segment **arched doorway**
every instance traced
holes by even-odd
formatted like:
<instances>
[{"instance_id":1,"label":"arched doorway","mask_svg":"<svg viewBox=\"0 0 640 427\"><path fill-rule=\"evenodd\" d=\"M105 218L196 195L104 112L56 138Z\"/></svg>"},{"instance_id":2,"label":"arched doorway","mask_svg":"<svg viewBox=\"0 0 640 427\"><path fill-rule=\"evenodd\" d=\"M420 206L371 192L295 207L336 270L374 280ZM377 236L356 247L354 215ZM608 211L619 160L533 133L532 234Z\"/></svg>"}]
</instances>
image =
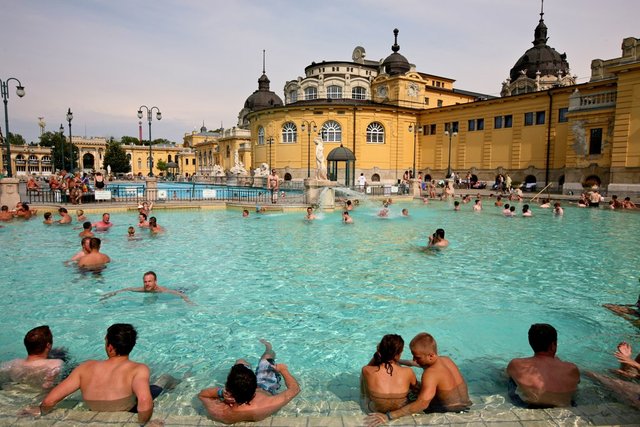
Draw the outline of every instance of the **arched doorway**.
<instances>
[{"instance_id":1,"label":"arched doorway","mask_svg":"<svg viewBox=\"0 0 640 427\"><path fill-rule=\"evenodd\" d=\"M585 180L583 184L584 189L585 188L591 188L595 186L600 188L601 183L601 179L596 175L589 175Z\"/></svg>"},{"instance_id":2,"label":"arched doorway","mask_svg":"<svg viewBox=\"0 0 640 427\"><path fill-rule=\"evenodd\" d=\"M288 172L284 174L284 180L287 181L291 181L292 179L292 175Z\"/></svg>"},{"instance_id":3,"label":"arched doorway","mask_svg":"<svg viewBox=\"0 0 640 427\"><path fill-rule=\"evenodd\" d=\"M347 187L352 185L355 171L355 156L352 151L342 145L333 149L327 156L328 168L328 179L332 181L337 181L342 178L344 178L344 183ZM344 169L339 168L339 163L345 163Z\"/></svg>"},{"instance_id":4,"label":"arched doorway","mask_svg":"<svg viewBox=\"0 0 640 427\"><path fill-rule=\"evenodd\" d=\"M82 168L86 170L93 170L95 166L95 158L93 154L87 153L83 155L82 160Z\"/></svg>"}]
</instances>

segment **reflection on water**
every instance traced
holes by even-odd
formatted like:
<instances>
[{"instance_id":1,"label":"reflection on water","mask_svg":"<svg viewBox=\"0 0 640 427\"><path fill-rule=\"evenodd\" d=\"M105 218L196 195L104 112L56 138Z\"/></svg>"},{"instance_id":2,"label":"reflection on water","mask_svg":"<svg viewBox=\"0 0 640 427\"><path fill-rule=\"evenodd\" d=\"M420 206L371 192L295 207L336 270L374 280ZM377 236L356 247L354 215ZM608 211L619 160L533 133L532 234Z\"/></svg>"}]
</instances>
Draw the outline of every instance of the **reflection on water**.
<instances>
[{"instance_id":1,"label":"reflection on water","mask_svg":"<svg viewBox=\"0 0 640 427\"><path fill-rule=\"evenodd\" d=\"M392 204L387 220L376 218L381 206L371 201L352 210L353 226L343 227L340 211L319 213L317 221L304 221L304 212L242 218L240 211L157 211L153 213L168 232L153 239L148 231L136 228L137 241L127 240L127 227L137 223L136 213L112 213L113 228L104 234L101 251L112 257L108 268L96 276L61 264L78 250L77 231L61 227L46 227L38 221L10 224L0 231L0 258L18 261L3 264L0 342L1 360L23 356L22 336L31 326L50 324L57 345L67 346L75 359L104 358L104 337L107 326L120 321L135 324L140 336L131 358L150 364L153 374L190 375L175 391L160 398L159 405L178 413L193 413L192 398L203 387L222 382L235 359L261 353L260 338L269 338L281 362L288 364L304 389L293 408L322 412L333 402L352 402L358 411L358 383L352 379L369 359L382 334L400 333L407 343L417 332L428 331L437 338L440 352L450 356L460 365L475 403L499 401L507 392L502 372L509 359L530 354L526 333L532 322L552 323L559 331L559 357L576 362L581 369L603 370L616 365L611 354L619 340L637 341L637 329L601 307L602 303L633 303L637 295L639 253L628 246L629 233L640 228L640 215L602 210L566 208L564 217L554 217L550 211L533 208L534 218L505 218L491 205L475 215L467 204L458 213L446 202ZM101 302L104 293L142 284L142 274L150 269L157 273L159 285L182 290L198 305L190 306L174 295L126 292ZM424 250L428 236L438 228L445 228L450 247L441 251ZM600 398L585 380L578 403L594 402ZM411 217L401 218L401 208L408 207Z\"/></svg>"}]
</instances>

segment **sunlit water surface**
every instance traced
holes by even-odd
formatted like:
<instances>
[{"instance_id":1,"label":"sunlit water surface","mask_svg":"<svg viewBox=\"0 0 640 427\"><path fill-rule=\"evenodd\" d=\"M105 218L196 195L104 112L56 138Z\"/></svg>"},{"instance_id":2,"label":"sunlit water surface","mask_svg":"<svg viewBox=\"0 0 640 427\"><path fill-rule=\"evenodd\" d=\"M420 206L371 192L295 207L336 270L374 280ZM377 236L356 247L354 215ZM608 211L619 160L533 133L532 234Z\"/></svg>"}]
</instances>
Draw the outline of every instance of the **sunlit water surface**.
<instances>
[{"instance_id":1,"label":"sunlit water surface","mask_svg":"<svg viewBox=\"0 0 640 427\"><path fill-rule=\"evenodd\" d=\"M392 205L389 219L377 218L378 204L366 203L353 211L354 225L342 225L339 212L320 213L318 221L303 222L303 213L272 214L242 218L239 211L155 211L159 223L167 228L166 234L154 237L138 229L139 240L127 240L127 226L136 224L136 213L112 213L113 228L102 236L103 250L113 261L101 275L84 274L62 263L79 249L78 229L67 226L44 226L39 219L8 224L0 230L2 273L0 308L0 360L23 357L22 337L27 330L42 323L51 325L57 346L67 347L75 361L105 357L103 340L107 326L118 321L135 324L140 336L131 358L149 364L155 377L165 372L184 379L177 389L160 397L157 406L175 414L203 413L194 396L202 388L223 383L232 362L241 356L255 363L263 350L259 338L271 339L280 362L287 363L304 390L281 414L325 414L336 407L357 412L360 367L368 362L383 334L400 333L406 341L404 358L411 358L407 343L417 332L428 331L437 338L440 353L454 358L468 382L472 398L479 407L502 403L505 395L504 368L511 358L531 354L526 333L532 322L552 323L559 331L559 357L577 363L582 370L603 370L616 366L612 353L619 341L626 340L639 346L637 328L600 307L604 302L631 303L637 298L640 255L633 241L640 229L640 214L566 207L564 217L554 217L550 211L534 207L534 218L504 218L493 205L476 214L465 204L461 212L453 212L450 204L441 201L425 205L416 201ZM175 296L124 293L101 302L102 293L142 284L142 274L149 269L158 272L159 284L184 291L197 305L188 305ZM444 228L451 247L442 251L424 251L427 236L440 227ZM597 403L604 395L584 378L577 403ZM402 206L410 210L408 219L399 215Z\"/></svg>"}]
</instances>

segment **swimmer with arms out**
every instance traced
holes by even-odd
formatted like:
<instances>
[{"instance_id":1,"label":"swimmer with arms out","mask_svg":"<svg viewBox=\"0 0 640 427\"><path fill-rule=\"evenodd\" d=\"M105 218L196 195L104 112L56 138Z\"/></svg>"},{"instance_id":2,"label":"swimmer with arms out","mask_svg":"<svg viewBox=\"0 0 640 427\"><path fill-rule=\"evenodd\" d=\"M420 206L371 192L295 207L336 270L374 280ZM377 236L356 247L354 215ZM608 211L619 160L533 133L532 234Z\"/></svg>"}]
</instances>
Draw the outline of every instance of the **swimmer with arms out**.
<instances>
[{"instance_id":1,"label":"swimmer with arms out","mask_svg":"<svg viewBox=\"0 0 640 427\"><path fill-rule=\"evenodd\" d=\"M438 355L436 341L429 333L420 333L410 342L410 347L413 357L412 361L398 360L401 365L416 366L423 368L420 391L416 400L398 409L384 413L377 412L369 415L366 419L366 426L371 427L376 426L407 415L424 411L439 412L458 412L466 410L471 406L466 383L456 364L448 357Z\"/></svg>"},{"instance_id":2,"label":"swimmer with arms out","mask_svg":"<svg viewBox=\"0 0 640 427\"><path fill-rule=\"evenodd\" d=\"M156 273L152 271L149 271L143 274L143 287L131 287L107 293L102 296L100 300L104 300L113 296L119 293L128 291L131 292L156 293L166 293L178 296L189 304L195 304L182 292L170 289L157 285L157 277Z\"/></svg>"},{"instance_id":3,"label":"swimmer with arms out","mask_svg":"<svg viewBox=\"0 0 640 427\"><path fill-rule=\"evenodd\" d=\"M111 261L109 256L100 252L101 240L95 237L91 237L89 241L90 252L84 256L79 259L77 264L79 268L89 270L99 270L105 267L105 265Z\"/></svg>"}]
</instances>

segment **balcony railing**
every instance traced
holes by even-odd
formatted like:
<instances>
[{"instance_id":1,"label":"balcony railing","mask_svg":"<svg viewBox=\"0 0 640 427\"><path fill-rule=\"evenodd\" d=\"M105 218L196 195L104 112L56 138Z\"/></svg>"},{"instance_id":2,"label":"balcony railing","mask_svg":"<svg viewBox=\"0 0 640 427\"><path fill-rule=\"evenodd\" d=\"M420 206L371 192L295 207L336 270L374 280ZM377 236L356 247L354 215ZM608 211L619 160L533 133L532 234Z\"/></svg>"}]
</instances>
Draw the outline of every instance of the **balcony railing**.
<instances>
[{"instance_id":1,"label":"balcony railing","mask_svg":"<svg viewBox=\"0 0 640 427\"><path fill-rule=\"evenodd\" d=\"M569 112L600 108L612 107L616 105L616 100L617 92L613 91L588 94L583 95L576 89L570 97L569 100Z\"/></svg>"}]
</instances>

